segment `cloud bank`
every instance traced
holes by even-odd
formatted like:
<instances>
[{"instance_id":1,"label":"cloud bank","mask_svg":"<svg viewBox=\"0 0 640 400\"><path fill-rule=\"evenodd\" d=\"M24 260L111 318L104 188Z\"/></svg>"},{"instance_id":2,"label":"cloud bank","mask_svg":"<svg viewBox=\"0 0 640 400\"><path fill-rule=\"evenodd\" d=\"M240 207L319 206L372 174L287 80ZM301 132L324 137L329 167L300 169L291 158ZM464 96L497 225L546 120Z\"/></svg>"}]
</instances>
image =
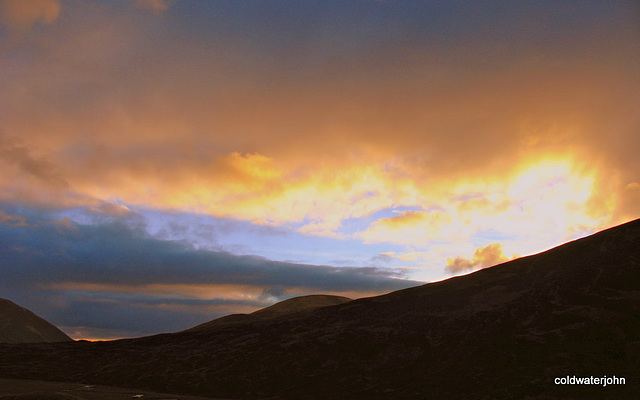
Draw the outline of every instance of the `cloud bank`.
<instances>
[{"instance_id":1,"label":"cloud bank","mask_svg":"<svg viewBox=\"0 0 640 400\"><path fill-rule=\"evenodd\" d=\"M264 224L295 225L303 234L338 238L346 220L364 218L389 207L412 207L420 213L390 220L371 221L358 237L369 242L389 240L415 246L441 236L462 240L483 229L476 221L505 225L517 219L525 231L543 231L538 212L556 204L566 216L553 231L553 240L569 239L574 232L597 229L638 216L638 191L626 188L640 180L637 155L639 119L633 109L640 93L634 69L640 49L633 20L622 3L610 9L596 9L568 19L555 35L541 38L529 27L506 21L504 28L514 36L498 35L477 19L466 26L444 11L452 44L428 23L433 14L416 9L414 15L427 15L427 21L415 20L391 3L363 3L354 9L348 25L326 6L319 6L315 18L304 12L304 4L294 4L283 19L276 2L261 2L256 15L241 7L220 8L219 3L177 3L161 18L148 18L116 3L69 3L63 19L58 18L59 4L53 1L25 2L3 2L27 21L56 21L55 27L23 45L30 56L25 60L19 47L4 49L0 117L2 124L0 198L10 202L30 202L44 207L97 206L117 199L126 204L159 209L188 210ZM553 198L511 189L528 169L540 174L520 185L538 186L543 193L552 189L541 168L546 163L568 164L561 173L568 192ZM563 17L540 6L531 10L531 19L550 25ZM155 12L163 12L169 2L147 1L135 3ZM600 20L600 12L609 13L615 24L590 24L591 19ZM567 194L579 188L580 199ZM518 16L519 7L504 11ZM404 23L394 26L390 15ZM376 30L369 21L382 23Z\"/></svg>"},{"instance_id":2,"label":"cloud bank","mask_svg":"<svg viewBox=\"0 0 640 400\"><path fill-rule=\"evenodd\" d=\"M227 313L253 310L296 295L316 293L332 293L358 297L387 292L420 284L415 281L405 280L399 271L370 267L335 267L278 262L255 256L239 256L228 252L199 250L184 242L160 240L150 236L141 228L116 219L101 224L81 225L67 219L49 220L37 212L15 214L15 210L0 213L0 258L2 262L0 289L22 304L29 304L46 299L49 306L42 314L54 317L54 322L71 333L81 330L90 337L93 327L140 334L183 329Z\"/></svg>"}]
</instances>

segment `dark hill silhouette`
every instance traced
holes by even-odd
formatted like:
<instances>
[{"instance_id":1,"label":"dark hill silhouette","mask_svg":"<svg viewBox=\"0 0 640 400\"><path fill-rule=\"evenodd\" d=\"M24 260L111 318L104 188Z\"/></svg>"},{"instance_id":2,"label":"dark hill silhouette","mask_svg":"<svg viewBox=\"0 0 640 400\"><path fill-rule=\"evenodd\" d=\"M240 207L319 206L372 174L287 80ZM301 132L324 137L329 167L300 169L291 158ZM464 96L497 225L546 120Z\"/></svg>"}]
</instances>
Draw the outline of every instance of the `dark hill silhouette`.
<instances>
[{"instance_id":1,"label":"dark hill silhouette","mask_svg":"<svg viewBox=\"0 0 640 400\"><path fill-rule=\"evenodd\" d=\"M461 277L333 306L261 320L208 326L204 329L110 342L0 346L0 377L76 381L146 388L161 391L233 398L338 398L467 399L640 398L640 219L532 256L528 256ZM625 377L626 385L604 387L600 385L562 386L554 384L555 378L568 376Z\"/></svg>"},{"instance_id":2,"label":"dark hill silhouette","mask_svg":"<svg viewBox=\"0 0 640 400\"><path fill-rule=\"evenodd\" d=\"M72 339L53 325L30 311L17 305L9 300L0 298L0 343L24 343L55 342L72 341Z\"/></svg>"},{"instance_id":3,"label":"dark hill silhouette","mask_svg":"<svg viewBox=\"0 0 640 400\"><path fill-rule=\"evenodd\" d=\"M234 314L219 318L202 324L188 330L189 331L196 331L208 329L218 326L230 324L256 322L254 321L266 320L302 312L306 312L312 310L322 307L337 305L352 301L352 299L342 296L320 295L309 295L307 296L301 296L285 300L268 307L261 309L249 314Z\"/></svg>"}]
</instances>

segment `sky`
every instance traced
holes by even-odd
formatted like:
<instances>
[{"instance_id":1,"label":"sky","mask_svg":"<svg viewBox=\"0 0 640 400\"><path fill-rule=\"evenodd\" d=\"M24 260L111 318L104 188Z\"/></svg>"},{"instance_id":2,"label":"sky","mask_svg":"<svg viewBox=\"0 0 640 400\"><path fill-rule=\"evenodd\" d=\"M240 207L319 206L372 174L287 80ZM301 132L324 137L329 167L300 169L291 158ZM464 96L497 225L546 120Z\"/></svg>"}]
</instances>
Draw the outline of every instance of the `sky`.
<instances>
[{"instance_id":1,"label":"sky","mask_svg":"<svg viewBox=\"0 0 640 400\"><path fill-rule=\"evenodd\" d=\"M230 313L249 312L293 296L321 293L360 298L444 279L545 250L562 243L640 217L640 5L635 1L570 1L236 0L0 0L0 295L32 310L77 339L109 339L178 331Z\"/></svg>"}]
</instances>

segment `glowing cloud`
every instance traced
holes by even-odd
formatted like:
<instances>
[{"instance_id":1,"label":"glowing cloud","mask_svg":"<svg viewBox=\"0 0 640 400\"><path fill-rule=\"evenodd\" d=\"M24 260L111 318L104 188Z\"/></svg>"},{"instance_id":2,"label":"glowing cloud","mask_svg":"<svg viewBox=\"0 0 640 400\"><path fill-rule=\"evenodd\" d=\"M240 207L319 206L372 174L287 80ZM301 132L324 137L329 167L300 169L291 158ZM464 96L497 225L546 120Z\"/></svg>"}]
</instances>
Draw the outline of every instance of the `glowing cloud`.
<instances>
[{"instance_id":1,"label":"glowing cloud","mask_svg":"<svg viewBox=\"0 0 640 400\"><path fill-rule=\"evenodd\" d=\"M509 260L509 258L503 254L502 244L498 243L495 243L476 249L471 259L467 259L460 256L453 258L449 258L447 261L446 270L453 274L469 271L476 269L489 267Z\"/></svg>"},{"instance_id":2,"label":"glowing cloud","mask_svg":"<svg viewBox=\"0 0 640 400\"><path fill-rule=\"evenodd\" d=\"M361 233L362 239L368 242L382 242L386 241L404 244L413 244L417 245L424 244L441 237L442 230L453 222L451 215L441 209L437 209L432 211L404 211L393 217L381 219L375 222L365 231Z\"/></svg>"}]
</instances>

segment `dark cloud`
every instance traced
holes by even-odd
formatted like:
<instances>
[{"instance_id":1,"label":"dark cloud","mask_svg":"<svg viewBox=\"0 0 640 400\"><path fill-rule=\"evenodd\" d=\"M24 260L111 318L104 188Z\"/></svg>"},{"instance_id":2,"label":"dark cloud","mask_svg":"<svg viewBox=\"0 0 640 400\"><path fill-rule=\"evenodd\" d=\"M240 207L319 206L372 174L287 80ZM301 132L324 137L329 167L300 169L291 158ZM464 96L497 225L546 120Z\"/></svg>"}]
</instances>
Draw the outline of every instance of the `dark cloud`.
<instances>
[{"instance_id":1,"label":"dark cloud","mask_svg":"<svg viewBox=\"0 0 640 400\"><path fill-rule=\"evenodd\" d=\"M67 219L48 219L32 209L10 207L2 215L6 221L20 221L20 223L0 224L0 259L2 264L0 286L3 293L10 293L15 301L35 303L59 325L68 327L81 326L149 333L182 329L217 316L259 308L277 300L301 294L320 293L344 293L365 295L387 292L415 285L420 282L402 280L402 274L392 270L372 267L344 268L279 262L256 256L240 256L228 252L199 250L181 241L159 240L149 235L143 228L119 219L92 225L79 224ZM203 299L191 297L183 288L209 286L213 292ZM248 294L246 298L230 295L228 287Z\"/></svg>"},{"instance_id":2,"label":"dark cloud","mask_svg":"<svg viewBox=\"0 0 640 400\"><path fill-rule=\"evenodd\" d=\"M158 240L119 222L115 222L98 226L78 225L68 220L60 220L28 229L19 227L5 227L0 231L1 251L9 265L19 265L19 269L30 282L46 283L59 281L113 284L147 284L152 283L173 284L177 283L192 284L207 282L222 284L279 285L312 288L318 290L374 290L386 285L397 288L393 272L372 267L354 268L338 268L277 262L256 256L240 256L227 252L217 252L194 249L183 242ZM31 250L26 254L13 252L14 248L25 248Z\"/></svg>"},{"instance_id":3,"label":"dark cloud","mask_svg":"<svg viewBox=\"0 0 640 400\"><path fill-rule=\"evenodd\" d=\"M277 286L275 287L269 287L264 289L260 297L261 299L270 300L272 299L281 300L285 299L290 296L287 291L285 287L281 286Z\"/></svg>"}]
</instances>

